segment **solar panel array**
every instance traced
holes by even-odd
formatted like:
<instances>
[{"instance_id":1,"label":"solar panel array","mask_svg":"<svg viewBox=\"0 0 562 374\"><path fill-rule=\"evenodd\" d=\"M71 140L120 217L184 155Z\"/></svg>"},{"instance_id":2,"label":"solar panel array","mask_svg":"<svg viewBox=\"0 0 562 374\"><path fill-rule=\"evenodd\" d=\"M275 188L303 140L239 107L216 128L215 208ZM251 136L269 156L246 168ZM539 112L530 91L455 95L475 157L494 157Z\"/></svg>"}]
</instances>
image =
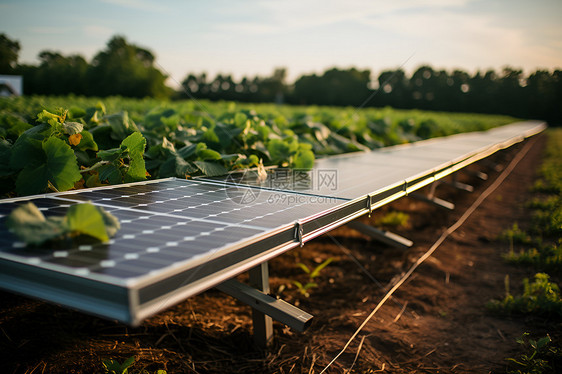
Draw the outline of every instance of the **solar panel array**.
<instances>
[{"instance_id":1,"label":"solar panel array","mask_svg":"<svg viewBox=\"0 0 562 374\"><path fill-rule=\"evenodd\" d=\"M405 194L487 155L541 131L545 125L535 122L526 122L479 133L464 134L369 152L323 159L310 171L277 170L269 173L267 181L258 183L251 173L238 177L234 174L223 180L182 180L173 178L161 180L0 201L0 287L135 325L148 316L190 296L216 285L277 255ZM5 223L8 214L16 207L29 201L33 202L47 216L64 215L70 205L91 202L106 209L120 220L121 228L115 237L104 244L83 236L40 247L27 246L7 230Z\"/></svg>"}]
</instances>

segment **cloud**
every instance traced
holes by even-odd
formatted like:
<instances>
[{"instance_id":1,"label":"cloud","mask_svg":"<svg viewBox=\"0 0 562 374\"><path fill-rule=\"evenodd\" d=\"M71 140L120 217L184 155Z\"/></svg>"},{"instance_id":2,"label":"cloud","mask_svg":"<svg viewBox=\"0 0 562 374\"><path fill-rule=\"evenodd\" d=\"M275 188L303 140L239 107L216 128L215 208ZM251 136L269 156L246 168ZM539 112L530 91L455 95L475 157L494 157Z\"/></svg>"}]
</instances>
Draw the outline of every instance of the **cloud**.
<instances>
[{"instance_id":1,"label":"cloud","mask_svg":"<svg viewBox=\"0 0 562 374\"><path fill-rule=\"evenodd\" d=\"M155 1L139 0L99 0L102 2L107 4L119 6L134 10L138 10L142 11L163 13L168 11L168 7L166 7L159 3Z\"/></svg>"},{"instance_id":2,"label":"cloud","mask_svg":"<svg viewBox=\"0 0 562 374\"><path fill-rule=\"evenodd\" d=\"M245 34L251 34L255 32L274 33L292 31L345 22L361 22L370 17L378 17L414 9L425 10L433 10L447 8L458 8L467 4L468 0L400 0L381 2L374 2L370 0L349 0L344 2L335 0L311 0L307 1L297 0L289 0L281 2L257 2L252 6L255 10L258 17L254 17L255 21L244 20L224 23L218 27L223 30L228 30ZM223 9L222 13L228 15L229 9Z\"/></svg>"},{"instance_id":3,"label":"cloud","mask_svg":"<svg viewBox=\"0 0 562 374\"><path fill-rule=\"evenodd\" d=\"M106 38L110 36L114 33L113 29L112 29L108 27L96 25L87 25L83 27L83 31L85 35L92 37L97 37Z\"/></svg>"},{"instance_id":4,"label":"cloud","mask_svg":"<svg viewBox=\"0 0 562 374\"><path fill-rule=\"evenodd\" d=\"M550 43L537 43L534 39L535 30L525 29L516 25L508 26L499 22L498 18L491 14L471 14L446 10L416 13L399 13L363 20L369 25L394 35L397 40L408 40L411 45L416 45L416 59L429 63L439 63L440 65L461 67L472 66L482 69L497 68L507 65L529 69L539 66L555 64L556 58L560 59L562 55L556 48L558 42Z\"/></svg>"}]
</instances>

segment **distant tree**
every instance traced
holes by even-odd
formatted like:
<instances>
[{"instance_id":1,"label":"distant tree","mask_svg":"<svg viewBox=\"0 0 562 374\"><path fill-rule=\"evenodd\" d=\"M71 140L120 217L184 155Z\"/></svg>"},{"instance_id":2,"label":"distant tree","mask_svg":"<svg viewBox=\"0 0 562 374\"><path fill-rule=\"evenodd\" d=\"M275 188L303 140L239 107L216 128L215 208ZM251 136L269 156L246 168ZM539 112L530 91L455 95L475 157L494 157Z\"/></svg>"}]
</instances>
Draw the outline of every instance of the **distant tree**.
<instances>
[{"instance_id":1,"label":"distant tree","mask_svg":"<svg viewBox=\"0 0 562 374\"><path fill-rule=\"evenodd\" d=\"M382 106L391 106L397 108L407 108L412 105L411 98L412 98L412 94L408 87L409 83L409 80L402 69L398 69L396 70L386 70L380 73L378 77L378 92L373 98L373 102L369 103L369 105Z\"/></svg>"},{"instance_id":2,"label":"distant tree","mask_svg":"<svg viewBox=\"0 0 562 374\"><path fill-rule=\"evenodd\" d=\"M18 41L13 40L9 38L6 34L2 33L0 36L0 74L8 74L12 73L16 67L19 55L20 45Z\"/></svg>"},{"instance_id":3,"label":"distant tree","mask_svg":"<svg viewBox=\"0 0 562 374\"><path fill-rule=\"evenodd\" d=\"M183 98L193 96L201 99L220 100L226 100L248 102L282 102L285 96L289 91L287 84L285 82L286 72L286 68L276 68L271 76L263 78L258 76L252 78L244 77L238 82L233 79L231 75L218 74L212 81L207 81L207 77L205 73L198 75L191 73L183 80L182 84L183 88L178 97Z\"/></svg>"},{"instance_id":4,"label":"distant tree","mask_svg":"<svg viewBox=\"0 0 562 374\"><path fill-rule=\"evenodd\" d=\"M466 72L459 70L454 70L452 74L449 79L451 91L450 92L450 101L449 110L454 111L460 111L464 112L468 111L468 98L471 87L470 86L470 75Z\"/></svg>"},{"instance_id":5,"label":"distant tree","mask_svg":"<svg viewBox=\"0 0 562 374\"><path fill-rule=\"evenodd\" d=\"M367 99L370 94L368 86L370 81L370 70L361 71L354 68L343 70L333 68L324 72L323 76L311 75L301 76L295 83L293 95L293 102L300 104L340 105L344 106L351 105L359 106Z\"/></svg>"},{"instance_id":6,"label":"distant tree","mask_svg":"<svg viewBox=\"0 0 562 374\"><path fill-rule=\"evenodd\" d=\"M260 101L267 102L271 102L282 103L287 92L287 86L285 81L287 73L285 68L276 68L273 73L271 77L268 77L260 81L258 85L258 90L260 98L259 102Z\"/></svg>"},{"instance_id":7,"label":"distant tree","mask_svg":"<svg viewBox=\"0 0 562 374\"><path fill-rule=\"evenodd\" d=\"M44 94L54 94L58 95L71 93L76 94L86 94L86 76L88 65L85 59L79 55L71 55L66 57L56 52L48 51L44 51L39 54L40 65L39 65L36 78L38 86L35 93Z\"/></svg>"},{"instance_id":8,"label":"distant tree","mask_svg":"<svg viewBox=\"0 0 562 374\"><path fill-rule=\"evenodd\" d=\"M414 107L422 109L436 109L434 108L440 104L435 104L436 94L438 87L437 82L439 74L438 72L434 71L432 67L425 65L418 68L413 74L410 80L410 88L412 92L413 102Z\"/></svg>"},{"instance_id":9,"label":"distant tree","mask_svg":"<svg viewBox=\"0 0 562 374\"><path fill-rule=\"evenodd\" d=\"M171 92L165 84L166 76L154 66L155 57L150 51L130 43L122 36L114 36L107 44L107 48L96 55L92 61L88 73L89 94L102 96L117 95L132 97L143 97L147 96L158 97L168 97Z\"/></svg>"},{"instance_id":10,"label":"distant tree","mask_svg":"<svg viewBox=\"0 0 562 374\"><path fill-rule=\"evenodd\" d=\"M497 113L497 105L494 100L497 98L498 86L498 76L493 70L489 70L483 74L479 70L469 81L469 86L468 105L469 111L483 113Z\"/></svg>"},{"instance_id":11,"label":"distant tree","mask_svg":"<svg viewBox=\"0 0 562 374\"><path fill-rule=\"evenodd\" d=\"M511 114L517 116L525 116L527 113L524 96L524 90L522 84L526 84L522 69L515 69L511 67L505 67L498 81L498 87L496 105L496 113Z\"/></svg>"}]
</instances>

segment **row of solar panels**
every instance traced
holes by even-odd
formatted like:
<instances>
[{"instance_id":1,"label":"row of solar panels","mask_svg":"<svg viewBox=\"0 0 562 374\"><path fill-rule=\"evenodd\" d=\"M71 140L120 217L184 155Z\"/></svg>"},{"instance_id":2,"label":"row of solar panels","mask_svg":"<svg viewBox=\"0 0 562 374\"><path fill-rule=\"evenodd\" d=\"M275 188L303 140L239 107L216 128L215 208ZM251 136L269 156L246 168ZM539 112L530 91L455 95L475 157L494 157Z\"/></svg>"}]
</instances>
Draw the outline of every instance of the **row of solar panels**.
<instances>
[{"instance_id":1,"label":"row of solar panels","mask_svg":"<svg viewBox=\"0 0 562 374\"><path fill-rule=\"evenodd\" d=\"M168 179L0 201L0 287L12 291L54 302L90 313L136 325L145 318L206 289L213 287L290 249L449 174L467 165L542 131L545 126L542 122L527 121L482 132L462 134L369 152L345 155L318 160L313 170L269 170L266 179L254 172L230 175L225 178L192 180ZM6 217L16 206L28 201L34 202L45 215L64 215L70 205L89 201L108 210L120 220L122 229L108 242L102 243L83 237L69 239L52 248L27 247L5 228Z\"/></svg>"}]
</instances>

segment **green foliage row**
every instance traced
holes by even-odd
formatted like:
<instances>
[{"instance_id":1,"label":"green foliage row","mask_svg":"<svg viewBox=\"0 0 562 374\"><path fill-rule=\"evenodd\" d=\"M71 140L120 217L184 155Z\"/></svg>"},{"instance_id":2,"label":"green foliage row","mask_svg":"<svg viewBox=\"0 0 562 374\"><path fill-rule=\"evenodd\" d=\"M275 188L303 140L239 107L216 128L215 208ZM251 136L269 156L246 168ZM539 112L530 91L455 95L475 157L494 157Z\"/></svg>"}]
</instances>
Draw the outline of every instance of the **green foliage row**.
<instances>
[{"instance_id":1,"label":"green foliage row","mask_svg":"<svg viewBox=\"0 0 562 374\"><path fill-rule=\"evenodd\" d=\"M545 157L539 171L540 178L535 184L533 189L538 196L530 201L527 206L533 210L530 227L526 230L520 229L516 224L510 229L504 231L500 238L510 243L510 252L505 256L508 261L516 264L529 265L541 271L548 271L554 274L560 274L562 267L562 147L562 129L549 129L549 139L545 153Z\"/></svg>"},{"instance_id":2,"label":"green foliage row","mask_svg":"<svg viewBox=\"0 0 562 374\"><path fill-rule=\"evenodd\" d=\"M540 374L550 372L555 372L556 368L549 364L554 361L556 357L560 357L561 353L560 349L552 345L552 341L549 335L547 335L539 339L532 339L529 337L530 333L525 333L516 340L520 345L524 351L518 358L508 358L507 360L513 363L516 368L507 372L510 374Z\"/></svg>"},{"instance_id":3,"label":"green foliage row","mask_svg":"<svg viewBox=\"0 0 562 374\"><path fill-rule=\"evenodd\" d=\"M509 117L379 109L329 108L239 104L223 102L216 103L187 101L171 102L147 99L106 98L103 103L96 99L70 96L66 97L20 97L0 100L0 164L1 194L27 195L41 193L47 190L62 191L83 186L90 187L174 176L183 178L200 175L214 176L224 174L231 170L255 167L264 164L306 169L313 166L315 156L367 150L379 147L467 131L482 130L514 121Z\"/></svg>"},{"instance_id":4,"label":"green foliage row","mask_svg":"<svg viewBox=\"0 0 562 374\"><path fill-rule=\"evenodd\" d=\"M523 285L523 293L519 295L511 295L509 288L509 276L505 278L506 296L501 300L492 300L487 305L488 309L496 313L506 315L530 315L550 322L562 320L562 300L559 287L544 271L560 276L562 264L562 188L562 129L551 129L547 131L548 141L544 159L539 171L540 178L535 184L533 190L537 195L526 205L533 210L529 227L524 230L515 224L500 235L500 239L510 243L510 250L505 256L505 260L518 265L522 265L544 272L535 274L533 283L524 278ZM526 333L516 341L521 345L523 352L516 358L507 358L511 367L507 372L516 374L529 373L560 372L559 364L562 357L559 342L553 343L549 335L535 340L528 338L530 334ZM515 247L521 248L516 252Z\"/></svg>"},{"instance_id":5,"label":"green foliage row","mask_svg":"<svg viewBox=\"0 0 562 374\"><path fill-rule=\"evenodd\" d=\"M147 369L136 370L129 372L129 369L135 364L136 360L136 356L131 356L122 363L117 360L111 359L102 360L102 364L105 374L127 374L131 373L148 374L152 374ZM159 369L153 372L155 374L167 374L166 370Z\"/></svg>"},{"instance_id":6,"label":"green foliage row","mask_svg":"<svg viewBox=\"0 0 562 374\"><path fill-rule=\"evenodd\" d=\"M562 300L559 287L554 283L550 281L549 275L544 273L536 273L533 282L530 282L528 278L523 279L523 292L520 296L515 296L510 293L509 278L507 275L505 280L506 294L505 298L501 301L495 300L490 301L487 305L488 309L495 313L511 315L515 314L534 315L549 318L562 318Z\"/></svg>"}]
</instances>

